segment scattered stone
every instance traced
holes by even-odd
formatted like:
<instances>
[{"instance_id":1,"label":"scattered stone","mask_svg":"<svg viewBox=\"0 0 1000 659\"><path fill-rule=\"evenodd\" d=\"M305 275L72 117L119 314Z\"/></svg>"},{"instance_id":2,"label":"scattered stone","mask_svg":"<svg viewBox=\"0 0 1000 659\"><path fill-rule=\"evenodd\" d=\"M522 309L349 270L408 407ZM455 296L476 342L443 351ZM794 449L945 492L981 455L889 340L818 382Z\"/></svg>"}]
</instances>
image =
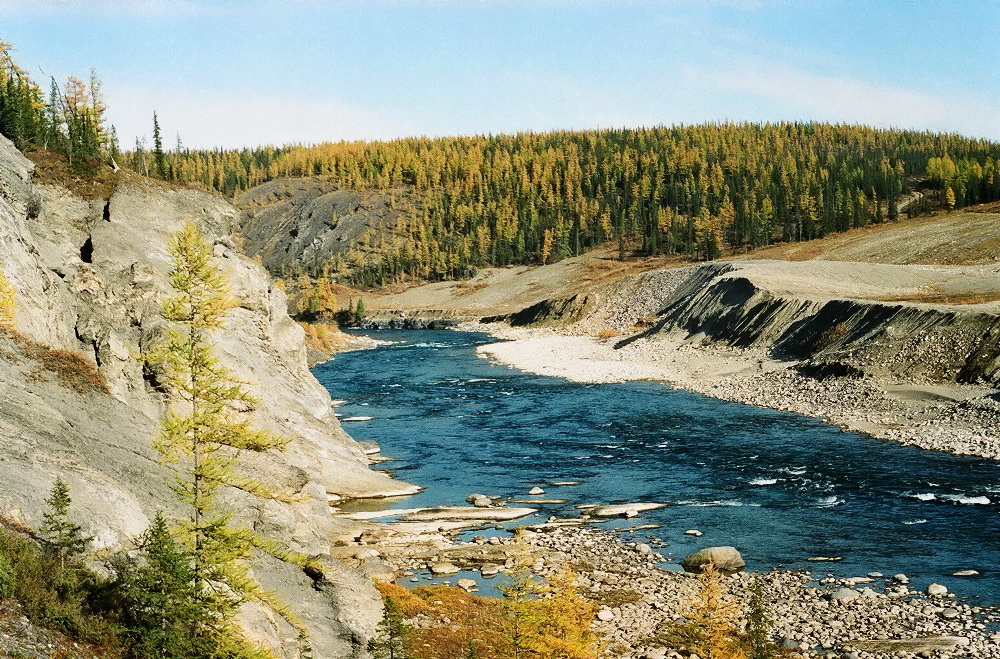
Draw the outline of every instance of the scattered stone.
<instances>
[{"instance_id":1,"label":"scattered stone","mask_svg":"<svg viewBox=\"0 0 1000 659\"><path fill-rule=\"evenodd\" d=\"M597 613L597 618L602 621L607 622L612 620L616 617L614 613L610 608L604 607L599 609Z\"/></svg>"},{"instance_id":2,"label":"scattered stone","mask_svg":"<svg viewBox=\"0 0 1000 659\"><path fill-rule=\"evenodd\" d=\"M473 494L465 498L466 502L478 508L486 508L492 506L492 500L488 496L480 494Z\"/></svg>"},{"instance_id":3,"label":"scattered stone","mask_svg":"<svg viewBox=\"0 0 1000 659\"><path fill-rule=\"evenodd\" d=\"M435 575L448 575L458 573L461 569L453 563L445 562L441 562L439 563L433 563L430 567L431 573Z\"/></svg>"},{"instance_id":4,"label":"scattered stone","mask_svg":"<svg viewBox=\"0 0 1000 659\"><path fill-rule=\"evenodd\" d=\"M851 602L861 597L861 593L859 591L849 588L840 588L830 593L829 598L831 602L846 603Z\"/></svg>"},{"instance_id":5,"label":"scattered stone","mask_svg":"<svg viewBox=\"0 0 1000 659\"><path fill-rule=\"evenodd\" d=\"M868 652L893 653L901 652L910 653L915 653L941 651L948 651L969 645L969 638L957 636L933 636L920 638L904 639L857 640L848 642L845 647Z\"/></svg>"},{"instance_id":6,"label":"scattered stone","mask_svg":"<svg viewBox=\"0 0 1000 659\"><path fill-rule=\"evenodd\" d=\"M472 579L463 578L458 580L457 583L458 586L467 592L473 592L478 590L477 583Z\"/></svg>"},{"instance_id":7,"label":"scattered stone","mask_svg":"<svg viewBox=\"0 0 1000 659\"><path fill-rule=\"evenodd\" d=\"M893 578L895 581L901 584L909 584L909 578L904 574L896 574Z\"/></svg>"},{"instance_id":8,"label":"scattered stone","mask_svg":"<svg viewBox=\"0 0 1000 659\"><path fill-rule=\"evenodd\" d=\"M545 491L541 488L536 486L530 489L528 493L530 495L541 495L545 493Z\"/></svg>"},{"instance_id":9,"label":"scattered stone","mask_svg":"<svg viewBox=\"0 0 1000 659\"><path fill-rule=\"evenodd\" d=\"M500 572L500 566L495 564L485 564L480 569L480 573L483 577L488 578L497 576Z\"/></svg>"},{"instance_id":10,"label":"scattered stone","mask_svg":"<svg viewBox=\"0 0 1000 659\"><path fill-rule=\"evenodd\" d=\"M695 529L685 530L684 534L696 537L701 537L704 533L700 531Z\"/></svg>"},{"instance_id":11,"label":"scattered stone","mask_svg":"<svg viewBox=\"0 0 1000 659\"><path fill-rule=\"evenodd\" d=\"M713 562L718 569L724 572L736 572L742 570L745 566L745 562L740 554L734 547L728 546L705 548L684 558L681 563L685 571L699 574L706 563Z\"/></svg>"},{"instance_id":12,"label":"scattered stone","mask_svg":"<svg viewBox=\"0 0 1000 659\"><path fill-rule=\"evenodd\" d=\"M947 595L948 591L946 586L939 584L933 583L927 586L926 593L928 596L937 597Z\"/></svg>"},{"instance_id":13,"label":"scattered stone","mask_svg":"<svg viewBox=\"0 0 1000 659\"><path fill-rule=\"evenodd\" d=\"M624 517L629 518L637 516L640 512L664 508L667 504L657 503L631 503L629 504L605 505L595 506L589 509L589 514L595 517Z\"/></svg>"},{"instance_id":14,"label":"scattered stone","mask_svg":"<svg viewBox=\"0 0 1000 659\"><path fill-rule=\"evenodd\" d=\"M941 614L940 612L941 617L947 620L954 620L960 617L959 611L954 608L947 607L942 609Z\"/></svg>"}]
</instances>

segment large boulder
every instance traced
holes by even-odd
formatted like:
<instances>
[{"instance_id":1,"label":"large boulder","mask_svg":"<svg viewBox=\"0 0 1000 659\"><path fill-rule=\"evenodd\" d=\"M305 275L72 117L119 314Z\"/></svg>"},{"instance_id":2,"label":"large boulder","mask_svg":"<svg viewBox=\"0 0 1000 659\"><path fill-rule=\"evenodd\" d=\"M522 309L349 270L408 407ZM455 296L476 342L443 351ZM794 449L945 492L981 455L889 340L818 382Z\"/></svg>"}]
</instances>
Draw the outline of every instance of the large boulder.
<instances>
[{"instance_id":1,"label":"large boulder","mask_svg":"<svg viewBox=\"0 0 1000 659\"><path fill-rule=\"evenodd\" d=\"M745 568L745 563L740 553L732 546L722 546L703 549L684 558L681 563L686 572L695 573L701 573L705 565L711 562L721 571L729 573L737 572Z\"/></svg>"}]
</instances>

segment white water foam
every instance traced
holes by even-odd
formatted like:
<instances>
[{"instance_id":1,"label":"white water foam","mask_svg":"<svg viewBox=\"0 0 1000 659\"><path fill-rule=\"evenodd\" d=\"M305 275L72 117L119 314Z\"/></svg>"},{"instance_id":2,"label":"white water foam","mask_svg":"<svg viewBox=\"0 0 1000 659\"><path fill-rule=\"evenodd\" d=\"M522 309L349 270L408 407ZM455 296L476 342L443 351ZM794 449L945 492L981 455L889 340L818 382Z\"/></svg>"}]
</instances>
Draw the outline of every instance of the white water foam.
<instances>
[{"instance_id":1,"label":"white water foam","mask_svg":"<svg viewBox=\"0 0 1000 659\"><path fill-rule=\"evenodd\" d=\"M700 507L739 507L743 506L754 507L760 507L759 503L748 503L738 500L724 500L698 501L686 500L677 502L673 505L683 506Z\"/></svg>"},{"instance_id":2,"label":"white water foam","mask_svg":"<svg viewBox=\"0 0 1000 659\"><path fill-rule=\"evenodd\" d=\"M957 494L953 495L942 495L940 499L951 501L962 504L979 505L988 505L992 503L988 497L984 496L970 496L963 494Z\"/></svg>"},{"instance_id":3,"label":"white water foam","mask_svg":"<svg viewBox=\"0 0 1000 659\"><path fill-rule=\"evenodd\" d=\"M749 485L760 486L765 486L772 485L777 483L779 479L769 478L757 478L749 481Z\"/></svg>"},{"instance_id":4,"label":"white water foam","mask_svg":"<svg viewBox=\"0 0 1000 659\"><path fill-rule=\"evenodd\" d=\"M935 494L931 493L917 493L915 494L911 494L907 495L922 501L929 501L934 500L937 498Z\"/></svg>"},{"instance_id":5,"label":"white water foam","mask_svg":"<svg viewBox=\"0 0 1000 659\"><path fill-rule=\"evenodd\" d=\"M834 495L822 497L817 500L814 507L821 508L825 508L837 506L843 504L844 500Z\"/></svg>"},{"instance_id":6,"label":"white water foam","mask_svg":"<svg viewBox=\"0 0 1000 659\"><path fill-rule=\"evenodd\" d=\"M907 520L903 521L902 524L907 525L915 525L928 523L926 519L918 518L919 519Z\"/></svg>"}]
</instances>

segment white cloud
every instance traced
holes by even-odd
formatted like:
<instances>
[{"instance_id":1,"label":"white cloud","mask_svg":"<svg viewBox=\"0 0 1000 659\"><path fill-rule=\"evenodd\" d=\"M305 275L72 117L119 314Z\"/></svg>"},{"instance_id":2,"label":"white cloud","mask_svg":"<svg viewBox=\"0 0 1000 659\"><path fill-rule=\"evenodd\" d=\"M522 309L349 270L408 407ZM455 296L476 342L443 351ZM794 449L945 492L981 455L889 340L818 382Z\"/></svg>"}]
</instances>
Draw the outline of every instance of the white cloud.
<instances>
[{"instance_id":1,"label":"white cloud","mask_svg":"<svg viewBox=\"0 0 1000 659\"><path fill-rule=\"evenodd\" d=\"M850 78L809 73L789 66L766 62L747 62L733 69L723 70L688 69L686 76L692 85L703 86L723 92L747 94L770 102L788 113L787 119L808 119L859 123L882 127L897 127L961 133L977 137L1000 138L1000 104L994 99L971 93L944 96L887 84L871 83Z\"/></svg>"},{"instance_id":2,"label":"white cloud","mask_svg":"<svg viewBox=\"0 0 1000 659\"><path fill-rule=\"evenodd\" d=\"M108 83L105 88L109 109L109 119L115 126L123 148L133 148L136 136L145 136L151 141L153 111L157 113L166 147L173 147L177 133L186 146L194 148L235 147L302 142L313 143L325 141L387 139L416 132L408 120L395 117L381 110L351 105L334 99L300 99L295 97L187 89L167 89L125 86Z\"/></svg>"}]
</instances>

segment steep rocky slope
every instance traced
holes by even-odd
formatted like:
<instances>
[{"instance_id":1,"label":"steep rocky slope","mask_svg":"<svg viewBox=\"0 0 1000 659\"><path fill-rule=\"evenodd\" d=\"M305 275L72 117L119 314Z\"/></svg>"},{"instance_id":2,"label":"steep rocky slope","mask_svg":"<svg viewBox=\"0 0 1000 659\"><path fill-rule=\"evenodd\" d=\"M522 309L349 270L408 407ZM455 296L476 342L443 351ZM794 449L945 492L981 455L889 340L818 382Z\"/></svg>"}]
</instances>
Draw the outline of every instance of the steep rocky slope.
<instances>
[{"instance_id":1,"label":"steep rocky slope","mask_svg":"<svg viewBox=\"0 0 1000 659\"><path fill-rule=\"evenodd\" d=\"M259 579L293 605L309 627L316 657L359 656L382 611L378 596L361 570L328 557L334 542L357 531L331 514L330 502L346 497L375 497L411 493L416 488L370 470L362 448L342 431L331 410L329 395L307 370L302 330L286 316L284 292L273 286L264 269L234 250L229 236L239 213L214 195L135 182L120 185L109 200L83 201L61 188L31 184L32 164L0 136L0 255L6 275L18 290L17 329L33 341L80 352L92 359L107 381L109 394L93 389L81 393L65 386L14 339L0 340L0 434L5 440L0 458L0 515L36 526L51 482L60 475L69 483L77 516L95 536L94 549L125 547L144 528L153 510L173 507L167 472L150 446L165 406L154 369L139 358L163 334L158 302L167 289L167 238L190 217L213 239L217 264L227 272L239 303L216 338L218 355L262 403L256 416L259 427L293 438L287 453L247 457L240 466L272 485L300 495L296 504L260 500L234 488L225 493L241 517L259 531L296 550L324 558L324 574L308 576L299 569L265 558L253 566ZM250 633L290 656L296 655L293 633L270 612L249 607L242 614Z\"/></svg>"},{"instance_id":2,"label":"steep rocky slope","mask_svg":"<svg viewBox=\"0 0 1000 659\"><path fill-rule=\"evenodd\" d=\"M819 373L872 375L888 381L977 383L996 386L1000 372L1000 302L948 305L894 300L919 300L925 296L934 299L938 290L954 294L995 294L1000 286L1000 268L993 266L948 267L883 265L836 262L795 263L763 261L705 265L695 270L690 278L662 303L661 319L650 334L681 330L688 337L699 335L708 341L735 347L763 349L778 360L806 360Z\"/></svg>"},{"instance_id":3,"label":"steep rocky slope","mask_svg":"<svg viewBox=\"0 0 1000 659\"><path fill-rule=\"evenodd\" d=\"M290 272L301 266L318 269L336 255L346 257L352 248L365 253L371 246L365 241L368 230L390 230L412 205L409 191L405 189L375 192L344 189L321 177L300 177L280 179L256 186L240 194L234 202L242 209L240 224L246 253L260 258L271 273Z\"/></svg>"}]
</instances>

